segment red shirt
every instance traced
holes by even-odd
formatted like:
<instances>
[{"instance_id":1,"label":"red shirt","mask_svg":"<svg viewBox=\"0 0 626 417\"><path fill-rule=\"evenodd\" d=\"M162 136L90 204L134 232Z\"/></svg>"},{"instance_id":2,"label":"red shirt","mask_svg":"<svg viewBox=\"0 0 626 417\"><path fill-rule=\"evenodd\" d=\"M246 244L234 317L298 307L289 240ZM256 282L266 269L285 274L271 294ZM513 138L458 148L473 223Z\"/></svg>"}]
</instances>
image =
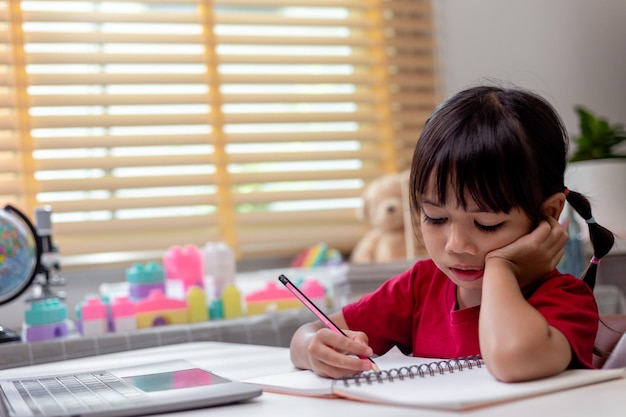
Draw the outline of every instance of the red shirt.
<instances>
[{"instance_id":1,"label":"red shirt","mask_svg":"<svg viewBox=\"0 0 626 417\"><path fill-rule=\"evenodd\" d=\"M420 357L451 358L480 354L478 326L480 306L461 309L456 309L456 286L430 259L418 262L410 269L386 281L374 292L365 296L358 301L342 308L343 314L350 329L365 332L369 338L369 343L375 354L381 355L394 346L398 346L404 353ZM523 292L527 301L544 316L549 324L562 332L569 341L573 355L570 368L592 368L593 347L599 320L598 310L592 290L583 282L570 274L562 274L555 270Z\"/></svg>"}]
</instances>

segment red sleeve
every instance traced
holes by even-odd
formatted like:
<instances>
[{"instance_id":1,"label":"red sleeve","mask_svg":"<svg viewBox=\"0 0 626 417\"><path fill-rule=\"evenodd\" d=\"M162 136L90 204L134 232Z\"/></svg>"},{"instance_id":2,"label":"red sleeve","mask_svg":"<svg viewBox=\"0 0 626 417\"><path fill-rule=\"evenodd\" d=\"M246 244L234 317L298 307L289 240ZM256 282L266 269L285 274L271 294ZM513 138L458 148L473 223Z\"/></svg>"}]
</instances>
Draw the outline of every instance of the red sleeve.
<instances>
[{"instance_id":1,"label":"red sleeve","mask_svg":"<svg viewBox=\"0 0 626 417\"><path fill-rule=\"evenodd\" d=\"M598 308L592 290L583 282L579 279L570 275L559 275L556 271L547 277L543 284L528 297L528 302L544 316L550 325L563 333L569 342L572 350L572 361L568 367L572 368L592 368L593 351L599 320Z\"/></svg>"}]
</instances>

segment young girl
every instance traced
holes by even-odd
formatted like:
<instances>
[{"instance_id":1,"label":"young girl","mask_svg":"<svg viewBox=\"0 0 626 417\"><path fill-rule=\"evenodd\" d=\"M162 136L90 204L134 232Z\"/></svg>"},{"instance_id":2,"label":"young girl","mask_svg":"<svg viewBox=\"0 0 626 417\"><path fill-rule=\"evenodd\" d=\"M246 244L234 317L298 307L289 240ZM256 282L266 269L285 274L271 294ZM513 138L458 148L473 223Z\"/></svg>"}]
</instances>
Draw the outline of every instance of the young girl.
<instances>
[{"instance_id":1,"label":"young girl","mask_svg":"<svg viewBox=\"0 0 626 417\"><path fill-rule=\"evenodd\" d=\"M338 335L319 322L304 324L293 336L290 348L292 362L299 368L311 369L322 376L335 377L371 369L372 363L354 356L380 355L397 345L404 353L422 357L447 358L481 354L491 374L502 381L524 381L550 376L569 368L590 368L599 315L592 290L597 262L613 246L613 235L594 221L587 199L580 194L567 189L564 183L568 138L558 114L545 100L530 92L489 86L479 86L460 92L442 104L430 117L415 148L410 178L411 208L419 216L424 243L431 259L417 262L412 268L387 281L376 291L332 314L331 318L349 337ZM557 222L566 200L588 221L595 255L583 281L554 269L562 256L568 235Z\"/></svg>"}]
</instances>

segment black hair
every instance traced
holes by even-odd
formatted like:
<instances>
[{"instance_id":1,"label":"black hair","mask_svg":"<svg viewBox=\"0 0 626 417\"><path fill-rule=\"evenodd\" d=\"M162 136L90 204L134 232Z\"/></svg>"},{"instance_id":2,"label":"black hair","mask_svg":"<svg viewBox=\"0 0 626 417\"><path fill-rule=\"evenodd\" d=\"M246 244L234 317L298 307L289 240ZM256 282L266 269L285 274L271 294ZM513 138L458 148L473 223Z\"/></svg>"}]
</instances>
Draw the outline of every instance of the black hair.
<instances>
[{"instance_id":1,"label":"black hair","mask_svg":"<svg viewBox=\"0 0 626 417\"><path fill-rule=\"evenodd\" d=\"M466 191L482 210L508 213L513 209L520 209L528 215L534 226L545 217L541 209L543 202L551 195L565 191L564 178L569 140L561 119L553 107L542 97L532 92L516 88L505 88L497 86L477 86L459 92L440 105L427 120L414 152L410 176L410 201L412 210L417 213L421 204L421 197L433 183L440 204L445 204L448 197L448 187L452 186L455 201L463 208L467 208ZM595 258L600 259L613 246L614 237L612 233L596 223L589 223ZM583 195L572 191L566 194L567 201L586 220L592 218L589 202ZM583 279L593 288L595 281L596 267L586 269Z\"/></svg>"},{"instance_id":2,"label":"black hair","mask_svg":"<svg viewBox=\"0 0 626 417\"><path fill-rule=\"evenodd\" d=\"M594 261L590 262L587 267L582 276L584 281L593 289L595 285L598 264L595 260L599 261L603 257L611 250L615 239L613 233L596 222L593 216L590 203L584 195L574 191L569 190L566 194L567 201L582 218L588 223L589 235L593 250L593 257Z\"/></svg>"}]
</instances>

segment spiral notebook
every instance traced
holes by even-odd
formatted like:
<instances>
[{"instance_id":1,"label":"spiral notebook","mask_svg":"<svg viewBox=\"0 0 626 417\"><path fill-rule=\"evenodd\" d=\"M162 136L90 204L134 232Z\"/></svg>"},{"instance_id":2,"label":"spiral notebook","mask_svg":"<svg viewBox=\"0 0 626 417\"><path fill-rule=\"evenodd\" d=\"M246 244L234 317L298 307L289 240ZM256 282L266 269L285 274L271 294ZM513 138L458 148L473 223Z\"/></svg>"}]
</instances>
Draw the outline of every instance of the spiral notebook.
<instances>
[{"instance_id":1,"label":"spiral notebook","mask_svg":"<svg viewBox=\"0 0 626 417\"><path fill-rule=\"evenodd\" d=\"M501 382L492 377L480 357L473 357L444 360L410 357L403 354L395 348L375 360L382 371L378 374L371 372L339 379L323 378L310 371L297 371L254 378L243 382L259 385L264 391L277 393L308 396L329 396L373 403L437 409L469 409L548 393L619 378L626 376L626 371L622 369L604 370L568 370L552 377L534 381L517 383L507 383Z\"/></svg>"}]
</instances>

